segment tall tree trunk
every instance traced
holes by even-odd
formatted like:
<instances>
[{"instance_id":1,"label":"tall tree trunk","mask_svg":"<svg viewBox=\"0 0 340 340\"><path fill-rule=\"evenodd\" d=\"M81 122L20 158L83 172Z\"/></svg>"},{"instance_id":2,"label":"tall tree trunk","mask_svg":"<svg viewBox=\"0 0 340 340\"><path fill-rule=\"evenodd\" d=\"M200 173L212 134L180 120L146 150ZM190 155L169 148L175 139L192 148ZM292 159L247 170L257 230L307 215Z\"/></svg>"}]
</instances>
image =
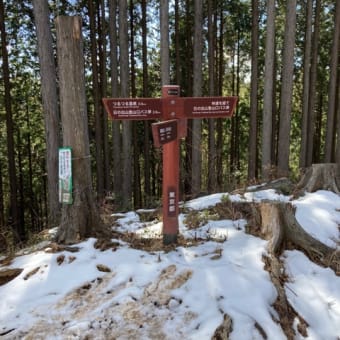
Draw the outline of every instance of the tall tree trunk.
<instances>
[{"instance_id":1,"label":"tall tree trunk","mask_svg":"<svg viewBox=\"0 0 340 340\"><path fill-rule=\"evenodd\" d=\"M161 74L161 81L162 85L170 85L170 70L169 47L169 4L168 0L160 0L160 40Z\"/></svg>"},{"instance_id":2,"label":"tall tree trunk","mask_svg":"<svg viewBox=\"0 0 340 340\"><path fill-rule=\"evenodd\" d=\"M203 0L195 0L194 15L195 20L194 25L194 43L193 76L193 96L202 97L203 75L202 69L203 67L202 61L203 57L203 41L202 37L203 25ZM202 149L201 145L202 141L202 119L194 119L192 123L192 162L191 185L191 192L193 196L197 196L200 193L202 184Z\"/></svg>"},{"instance_id":3,"label":"tall tree trunk","mask_svg":"<svg viewBox=\"0 0 340 340\"><path fill-rule=\"evenodd\" d=\"M139 160L140 156L140 151L138 140L138 128L139 122L132 122L133 148L133 160L134 172L133 170L134 178L133 192L134 202L134 209L142 207L141 186L141 179L140 164ZM131 87L131 97L134 98L137 96L136 83L135 58L135 46L134 42L135 36L134 24L135 26L134 11L134 4L133 0L130 0L129 8L130 16L130 47Z\"/></svg>"},{"instance_id":4,"label":"tall tree trunk","mask_svg":"<svg viewBox=\"0 0 340 340\"><path fill-rule=\"evenodd\" d=\"M181 70L180 49L180 15L179 4L179 0L175 0L175 5L174 3L175 11L175 66L176 64L175 71L175 84L181 85L180 84L182 83Z\"/></svg>"},{"instance_id":5,"label":"tall tree trunk","mask_svg":"<svg viewBox=\"0 0 340 340\"><path fill-rule=\"evenodd\" d=\"M5 219L4 202L4 198L3 183L3 179L2 162L0 158L0 228L1 228L5 226Z\"/></svg>"},{"instance_id":6,"label":"tall tree trunk","mask_svg":"<svg viewBox=\"0 0 340 340\"><path fill-rule=\"evenodd\" d=\"M149 205L152 193L151 186L151 163L150 154L151 150L150 143L150 123L147 119L144 123L144 190L145 200L146 206ZM147 5L146 0L142 0L141 4L142 8L142 53L143 75L143 96L144 98L149 96L148 85L149 80L148 75L147 45Z\"/></svg>"},{"instance_id":7,"label":"tall tree trunk","mask_svg":"<svg viewBox=\"0 0 340 340\"><path fill-rule=\"evenodd\" d=\"M58 198L58 148L60 144L59 112L55 62L54 58L52 37L50 25L50 13L47 0L33 0L33 6L38 44L38 51L40 67L42 104L43 106L45 126L46 146L46 163L47 175L48 197L48 224L51 228L59 223L61 207Z\"/></svg>"},{"instance_id":8,"label":"tall tree trunk","mask_svg":"<svg viewBox=\"0 0 340 340\"><path fill-rule=\"evenodd\" d=\"M216 95L221 96L223 91L224 61L224 19L223 6L220 6L219 15L218 22L219 20L219 31L218 44L216 54L216 71L217 75L216 76L217 80ZM224 140L223 127L223 119L217 119L216 122L216 157L216 162L217 190L222 191L223 186L224 182L223 167L223 144Z\"/></svg>"},{"instance_id":9,"label":"tall tree trunk","mask_svg":"<svg viewBox=\"0 0 340 340\"><path fill-rule=\"evenodd\" d=\"M263 115L262 122L263 120L262 135L262 176L265 180L269 178L272 165L272 133L273 127L272 123L273 103L274 79L275 46L275 0L267 0L267 15L265 60L264 92Z\"/></svg>"},{"instance_id":10,"label":"tall tree trunk","mask_svg":"<svg viewBox=\"0 0 340 340\"><path fill-rule=\"evenodd\" d=\"M336 142L335 161L335 162L337 165L337 182L339 189L340 187L340 105L338 102L336 107L337 113L337 117L336 134L337 138ZM337 95L340 99L340 77L338 77L337 88Z\"/></svg>"},{"instance_id":11,"label":"tall tree trunk","mask_svg":"<svg viewBox=\"0 0 340 340\"><path fill-rule=\"evenodd\" d=\"M57 51L59 70L61 116L63 135L63 144L72 148L73 164L73 204L64 204L62 210L62 218L60 227L56 238L58 242L68 244L75 243L87 237L104 235L108 236L108 232L100 219L94 196L92 185L87 110L85 90L85 82L83 48L82 29L80 17L67 17L61 16L56 18L57 40Z\"/></svg>"},{"instance_id":12,"label":"tall tree trunk","mask_svg":"<svg viewBox=\"0 0 340 340\"><path fill-rule=\"evenodd\" d=\"M112 97L118 97L118 64L117 49L118 51L117 33L116 29L117 25L116 15L117 9L117 0L109 0L109 24L110 46L111 89L111 93ZM122 164L121 153L122 149L121 144L121 134L120 130L121 122L116 120L112 122L112 148L113 170L113 191L115 196L119 201L122 196Z\"/></svg>"},{"instance_id":13,"label":"tall tree trunk","mask_svg":"<svg viewBox=\"0 0 340 340\"><path fill-rule=\"evenodd\" d=\"M31 127L29 115L29 108L28 104L29 100L27 95L26 98L26 120L28 131L26 138L26 143L28 159L28 180L29 186L27 192L28 190L29 202L29 207L31 222L31 226L30 226L32 231L36 232L39 230L38 229L35 222L35 210L37 200L34 196L33 189L33 173L32 160L31 139Z\"/></svg>"},{"instance_id":14,"label":"tall tree trunk","mask_svg":"<svg viewBox=\"0 0 340 340\"><path fill-rule=\"evenodd\" d=\"M88 5L90 25L91 58L92 72L93 101L94 103L95 129L96 160L96 171L97 193L100 198L104 195L104 178L103 155L103 126L102 117L103 113L101 109L100 100L99 76L99 72L97 58L97 43L96 34L97 30L96 25L96 14L93 2L92 0L88 0Z\"/></svg>"},{"instance_id":15,"label":"tall tree trunk","mask_svg":"<svg viewBox=\"0 0 340 340\"><path fill-rule=\"evenodd\" d=\"M105 0L101 0L99 13L100 13L98 21L99 21L100 33L100 51L99 55L100 69L100 73L101 97L107 97L107 48L106 50L107 43L107 30L106 13ZM108 120L100 101L99 106L101 111L103 123L103 145L104 185L104 190L106 193L111 191L110 174L110 162L111 158L110 151L108 124Z\"/></svg>"},{"instance_id":16,"label":"tall tree trunk","mask_svg":"<svg viewBox=\"0 0 340 340\"><path fill-rule=\"evenodd\" d=\"M214 55L215 51L214 34L214 7L213 0L209 0L208 3L208 48L209 88L209 95L215 95L215 60ZM209 119L208 124L208 191L213 193L216 189L216 156L215 133L215 119Z\"/></svg>"},{"instance_id":17,"label":"tall tree trunk","mask_svg":"<svg viewBox=\"0 0 340 340\"><path fill-rule=\"evenodd\" d=\"M257 126L258 104L258 69L259 49L259 45L258 41L259 37L259 0L252 0L252 25L251 48L251 83L250 106L250 125L248 155L248 180L254 180L257 176L257 157L258 153L257 144Z\"/></svg>"},{"instance_id":18,"label":"tall tree trunk","mask_svg":"<svg viewBox=\"0 0 340 340\"><path fill-rule=\"evenodd\" d=\"M278 157L278 176L289 176L290 135L291 127L290 129L291 118L293 87L294 56L296 21L296 0L291 0L287 2L285 31L283 51L282 81L280 103L280 120L279 131L278 150L279 148Z\"/></svg>"},{"instance_id":19,"label":"tall tree trunk","mask_svg":"<svg viewBox=\"0 0 340 340\"><path fill-rule=\"evenodd\" d=\"M340 29L340 3L338 0L335 6L334 27L332 49L331 53L330 68L330 77L328 95L327 127L326 131L325 152L325 157L324 162L329 163L334 160L335 138L335 133L336 111L336 104L340 98L337 95L337 79L339 76L338 72L339 58L339 51Z\"/></svg>"},{"instance_id":20,"label":"tall tree trunk","mask_svg":"<svg viewBox=\"0 0 340 340\"><path fill-rule=\"evenodd\" d=\"M8 171L9 173L10 197L10 203L9 220L17 241L24 239L25 234L23 225L20 225L20 219L17 192L17 179L15 159L14 132L10 87L11 87L10 80L9 66L7 46L7 37L5 23L5 10L3 0L0 0L0 21L1 39L2 61L2 67L4 87L4 103L6 114L7 144Z\"/></svg>"},{"instance_id":21,"label":"tall tree trunk","mask_svg":"<svg viewBox=\"0 0 340 340\"><path fill-rule=\"evenodd\" d=\"M317 68L319 44L320 24L321 0L316 0L315 14L314 19L314 30L312 40L312 50L310 72L310 81L308 103L308 109L309 115L307 131L307 139L306 166L308 167L312 165L313 161L314 136L315 134L316 108L316 96Z\"/></svg>"},{"instance_id":22,"label":"tall tree trunk","mask_svg":"<svg viewBox=\"0 0 340 340\"><path fill-rule=\"evenodd\" d=\"M192 20L191 3L189 0L185 0L185 27L184 25L185 37L183 43L185 44L187 51L187 57L183 63L179 62L178 66L183 65L184 63L183 71L184 77L182 77L182 89L187 96L192 96L192 82L193 56L192 33L193 35ZM183 152L186 156L180 158L180 165L183 170L181 172L183 179L182 178L183 186L183 191L185 195L191 195L191 185L192 163L192 120L189 120L187 124L187 134L184 145L182 145ZM180 34L180 32L177 32L177 38ZM177 46L178 50L180 47L178 44Z\"/></svg>"},{"instance_id":23,"label":"tall tree trunk","mask_svg":"<svg viewBox=\"0 0 340 340\"><path fill-rule=\"evenodd\" d=\"M318 91L317 100L318 98L315 108L315 126L313 153L313 163L320 163L321 161L321 150L323 123L323 107L324 95L323 91ZM323 79L320 79L320 81L318 87L321 89L327 87L323 85Z\"/></svg>"},{"instance_id":24,"label":"tall tree trunk","mask_svg":"<svg viewBox=\"0 0 340 340\"><path fill-rule=\"evenodd\" d=\"M18 194L19 198L18 202L19 210L20 225L25 225L25 202L24 195L25 189L23 177L24 177L23 171L22 150L22 145L20 131L18 128L17 133L17 152L18 174ZM23 236L21 240L25 240L25 236ZM34 202L34 198L32 196L32 202Z\"/></svg>"},{"instance_id":25,"label":"tall tree trunk","mask_svg":"<svg viewBox=\"0 0 340 340\"><path fill-rule=\"evenodd\" d=\"M308 124L310 115L308 102L309 104L310 80L311 54L312 36L313 0L307 0L306 7L306 21L304 49L303 76L303 88L302 111L302 117L301 140L300 159L299 164L300 168L304 168L307 166L308 132Z\"/></svg>"},{"instance_id":26,"label":"tall tree trunk","mask_svg":"<svg viewBox=\"0 0 340 340\"><path fill-rule=\"evenodd\" d=\"M234 128L232 131L232 138L234 146L231 152L234 156L233 162L231 164L231 168L234 170L239 170L240 166L240 143L238 143L238 139L240 134L240 119L238 113L237 115L238 109L238 107L236 107L236 112L235 117L233 120L233 124ZM239 97L240 95L240 87L241 83L240 78L241 61L240 48L241 41L240 36L240 28L238 28L237 33L237 51L236 84L236 96Z\"/></svg>"},{"instance_id":27,"label":"tall tree trunk","mask_svg":"<svg viewBox=\"0 0 340 340\"><path fill-rule=\"evenodd\" d=\"M130 97L129 64L128 28L127 9L127 2L124 0L119 0L119 36L120 58L120 79L121 97ZM132 170L132 123L129 121L123 121L122 126L123 126L122 133L122 147L123 169L123 175L122 206L124 209L131 208L132 196L132 181L133 177Z\"/></svg>"}]
</instances>

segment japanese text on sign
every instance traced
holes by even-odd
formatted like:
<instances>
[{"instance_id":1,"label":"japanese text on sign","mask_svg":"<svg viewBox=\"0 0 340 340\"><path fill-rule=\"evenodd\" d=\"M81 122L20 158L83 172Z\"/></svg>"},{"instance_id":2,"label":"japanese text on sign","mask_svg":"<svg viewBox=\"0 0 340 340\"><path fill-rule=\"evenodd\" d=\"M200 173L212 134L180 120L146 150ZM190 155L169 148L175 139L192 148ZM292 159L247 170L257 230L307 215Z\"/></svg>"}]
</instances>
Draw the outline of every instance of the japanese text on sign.
<instances>
[{"instance_id":1,"label":"japanese text on sign","mask_svg":"<svg viewBox=\"0 0 340 340\"><path fill-rule=\"evenodd\" d=\"M59 151L59 202L66 204L72 204L72 155L71 148L60 148Z\"/></svg>"},{"instance_id":2,"label":"japanese text on sign","mask_svg":"<svg viewBox=\"0 0 340 340\"><path fill-rule=\"evenodd\" d=\"M168 216L176 216L176 206L177 208L176 192L175 188L168 188Z\"/></svg>"},{"instance_id":3,"label":"japanese text on sign","mask_svg":"<svg viewBox=\"0 0 340 340\"><path fill-rule=\"evenodd\" d=\"M140 119L157 119L161 117L161 103L159 99L144 98L142 99L108 99L104 98L103 102L112 119L129 119L133 120Z\"/></svg>"},{"instance_id":4,"label":"japanese text on sign","mask_svg":"<svg viewBox=\"0 0 340 340\"><path fill-rule=\"evenodd\" d=\"M236 105L237 97L201 97L199 98L184 98L184 110L188 118L210 118L227 117L232 116Z\"/></svg>"}]
</instances>

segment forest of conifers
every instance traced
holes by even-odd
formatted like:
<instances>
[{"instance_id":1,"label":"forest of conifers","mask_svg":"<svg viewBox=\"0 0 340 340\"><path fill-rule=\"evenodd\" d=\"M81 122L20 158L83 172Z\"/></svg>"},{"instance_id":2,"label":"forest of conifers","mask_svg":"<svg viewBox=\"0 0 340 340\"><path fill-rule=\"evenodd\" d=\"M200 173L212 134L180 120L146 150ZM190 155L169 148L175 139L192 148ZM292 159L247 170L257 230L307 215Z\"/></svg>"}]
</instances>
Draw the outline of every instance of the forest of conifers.
<instances>
[{"instance_id":1,"label":"forest of conifers","mask_svg":"<svg viewBox=\"0 0 340 340\"><path fill-rule=\"evenodd\" d=\"M2 233L15 229L18 239L24 240L44 228L58 225L60 206L58 202L58 148L64 146L60 118L55 20L59 16L81 16L84 43L86 100L88 117L93 185L99 205L109 198L114 210L156 206L160 204L162 175L161 150L154 148L149 121L127 122L109 121L101 100L105 97L160 97L162 84L178 84L181 89L181 96L239 96L237 111L232 119L202 119L188 122L188 135L181 143L181 190L183 199L206 192L229 191L241 186L283 176L298 179L302 170L314 163L340 163L339 47L340 33L340 2L336 0L148 0L102 0L94 1L0 0L1 57L0 108L0 229Z\"/></svg>"}]
</instances>

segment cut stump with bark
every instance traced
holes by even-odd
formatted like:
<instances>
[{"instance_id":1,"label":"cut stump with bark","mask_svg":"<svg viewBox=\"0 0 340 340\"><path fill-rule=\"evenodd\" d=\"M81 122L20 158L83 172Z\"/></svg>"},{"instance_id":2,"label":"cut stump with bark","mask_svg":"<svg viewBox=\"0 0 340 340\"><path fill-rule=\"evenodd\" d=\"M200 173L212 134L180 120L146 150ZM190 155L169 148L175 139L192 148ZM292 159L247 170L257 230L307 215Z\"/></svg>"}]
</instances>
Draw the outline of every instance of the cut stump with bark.
<instances>
[{"instance_id":1,"label":"cut stump with bark","mask_svg":"<svg viewBox=\"0 0 340 340\"><path fill-rule=\"evenodd\" d=\"M326 267L329 267L333 269L337 275L339 275L340 255L340 251L334 248L328 246L316 239L305 231L298 222L295 216L295 210L292 204L284 202L272 201L274 202L265 202L260 204L261 222L261 233L265 239L269 240L268 250L271 254L278 255L280 254L282 249L289 243L297 249L301 249L305 254L315 262Z\"/></svg>"},{"instance_id":2,"label":"cut stump with bark","mask_svg":"<svg viewBox=\"0 0 340 340\"><path fill-rule=\"evenodd\" d=\"M339 188L338 165L335 163L321 163L319 164L314 164L308 168L298 184L296 186L294 196L297 197L302 195L306 192L314 192L318 190L328 190L340 194Z\"/></svg>"},{"instance_id":3,"label":"cut stump with bark","mask_svg":"<svg viewBox=\"0 0 340 340\"><path fill-rule=\"evenodd\" d=\"M308 233L300 224L295 217L295 208L290 202L276 201L270 201L256 202L236 202L228 201L217 204L214 209L217 214L222 218L245 218L248 222L246 229L247 232L254 235L259 236L269 241L268 246L269 253L274 256L280 256L283 250L295 248L302 251L312 260L320 265L333 269L337 275L340 275L340 250L335 248L330 247L321 242Z\"/></svg>"}]
</instances>

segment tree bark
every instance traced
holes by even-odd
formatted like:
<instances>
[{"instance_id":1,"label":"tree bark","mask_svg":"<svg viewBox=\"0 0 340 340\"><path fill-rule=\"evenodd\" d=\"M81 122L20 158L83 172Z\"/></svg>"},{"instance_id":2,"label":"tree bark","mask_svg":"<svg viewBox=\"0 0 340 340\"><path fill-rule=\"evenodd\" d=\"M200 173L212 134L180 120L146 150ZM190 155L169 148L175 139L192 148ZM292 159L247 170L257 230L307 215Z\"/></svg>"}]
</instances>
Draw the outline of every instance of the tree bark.
<instances>
[{"instance_id":1,"label":"tree bark","mask_svg":"<svg viewBox=\"0 0 340 340\"><path fill-rule=\"evenodd\" d=\"M193 96L202 96L202 54L203 42L202 37L203 15L203 4L202 0L197 0L195 3L194 41L193 80ZM202 119L195 119L192 123L192 158L191 189L191 193L194 197L201 192L202 152L201 148L202 136Z\"/></svg>"},{"instance_id":2,"label":"tree bark","mask_svg":"<svg viewBox=\"0 0 340 340\"><path fill-rule=\"evenodd\" d=\"M51 228L59 223L61 208L58 198L58 147L60 143L59 111L57 89L57 83L56 79L57 75L54 57L52 37L49 18L50 14L47 0L33 0L33 6L38 44L38 51L40 67L41 81L41 88L42 102L44 114L46 142L46 163L47 175L48 197L48 223Z\"/></svg>"},{"instance_id":3,"label":"tree bark","mask_svg":"<svg viewBox=\"0 0 340 340\"><path fill-rule=\"evenodd\" d=\"M132 183L133 175L132 171L133 167L132 154L132 122L128 121L122 121L122 161L123 165L122 190L122 208L127 209L131 208L132 196ZM124 0L119 0L119 36L120 58L120 80L121 96L126 98L130 96L129 66L129 56L128 37L127 2Z\"/></svg>"},{"instance_id":4,"label":"tree bark","mask_svg":"<svg viewBox=\"0 0 340 340\"><path fill-rule=\"evenodd\" d=\"M103 197L104 193L104 178L103 155L103 114L100 103L101 97L100 99L99 76L99 71L97 59L97 43L96 34L97 30L96 21L96 14L93 2L92 0L88 0L88 5L90 25L91 58L92 74L93 102L94 106L95 128L95 136L96 158L96 173L97 193L99 197Z\"/></svg>"},{"instance_id":5,"label":"tree bark","mask_svg":"<svg viewBox=\"0 0 340 340\"><path fill-rule=\"evenodd\" d=\"M340 193L339 188L340 183L338 175L338 165L334 163L324 163L320 164L314 164L308 168L298 184L296 186L294 195L297 196L303 195L306 192L314 192L318 190L328 190L332 191L336 193Z\"/></svg>"},{"instance_id":6,"label":"tree bark","mask_svg":"<svg viewBox=\"0 0 340 340\"><path fill-rule=\"evenodd\" d=\"M325 148L325 157L324 162L328 163L334 161L335 141L335 136L336 128L335 130L336 114L336 104L339 99L337 96L338 92L337 91L338 67L339 63L339 51L340 29L340 3L338 0L335 6L334 27L332 49L331 53L330 68L330 75L328 95L327 125L326 133Z\"/></svg>"},{"instance_id":7,"label":"tree bark","mask_svg":"<svg viewBox=\"0 0 340 340\"><path fill-rule=\"evenodd\" d=\"M92 186L87 110L85 91L84 63L83 50L83 43L80 17L70 17L60 16L56 18L57 40L57 53L59 69L60 96L62 128L63 132L63 145L68 146L72 148L73 163L73 205L64 204L62 210L62 215L61 224L56 237L57 241L60 243L70 244L78 242L86 237L108 235L108 231L105 227L99 216L98 209L96 205Z\"/></svg>"},{"instance_id":8,"label":"tree bark","mask_svg":"<svg viewBox=\"0 0 340 340\"><path fill-rule=\"evenodd\" d=\"M314 140L315 130L315 120L316 112L315 114L316 98L316 92L317 72L318 52L320 28L320 20L321 4L321 0L316 0L315 12L314 23L314 30L312 40L311 64L310 67L310 80L308 102L308 110L309 114L307 132L307 138L306 167L312 166L313 161Z\"/></svg>"},{"instance_id":9,"label":"tree bark","mask_svg":"<svg viewBox=\"0 0 340 340\"><path fill-rule=\"evenodd\" d=\"M303 229L296 219L295 216L294 208L291 204L283 202L267 202L260 204L261 220L261 233L265 238L270 240L269 245L269 252L275 255L279 255L285 243L289 243L293 244L295 248L303 250L305 254L315 262L324 266L332 268L336 273L339 269L340 257L340 252L332 248L327 246L310 235Z\"/></svg>"},{"instance_id":10,"label":"tree bark","mask_svg":"<svg viewBox=\"0 0 340 340\"><path fill-rule=\"evenodd\" d=\"M110 46L111 89L111 94L113 98L118 97L118 77L119 73L118 68L118 58L117 53L118 47L116 26L117 26L116 14L117 10L117 0L109 0L109 24ZM122 170L121 147L121 135L120 131L121 121L112 121L112 148L113 170L113 191L116 198L120 199L122 195Z\"/></svg>"},{"instance_id":11,"label":"tree bark","mask_svg":"<svg viewBox=\"0 0 340 340\"><path fill-rule=\"evenodd\" d=\"M278 156L278 176L289 176L290 135L291 127L290 129L292 104L293 88L294 56L295 37L296 25L296 0L290 0L287 4L286 16L285 33L283 51L282 85L281 87L280 106L279 132L278 149L279 149Z\"/></svg>"},{"instance_id":12,"label":"tree bark","mask_svg":"<svg viewBox=\"0 0 340 340\"><path fill-rule=\"evenodd\" d=\"M147 119L144 123L144 201L146 206L148 206L151 200L152 191L151 188L151 151L150 130L150 123ZM143 75L143 97L145 98L149 96L148 86L149 80L148 72L147 47L147 4L146 0L141 0L142 14L142 20L141 24L142 28L142 53Z\"/></svg>"},{"instance_id":13,"label":"tree bark","mask_svg":"<svg viewBox=\"0 0 340 340\"><path fill-rule=\"evenodd\" d=\"M0 158L0 229L5 226L5 222L4 207L4 200L3 183L3 179L2 162Z\"/></svg>"},{"instance_id":14,"label":"tree bark","mask_svg":"<svg viewBox=\"0 0 340 340\"><path fill-rule=\"evenodd\" d=\"M7 46L7 37L5 23L5 10L3 0L0 0L0 19L1 41L2 61L2 65L4 88L4 103L6 114L7 145L8 171L9 175L10 197L10 205L9 222L15 235L16 240L19 241L25 237L24 226L20 224L20 220L19 207L17 193L17 174L15 160L14 130L14 125L13 121L11 97L10 89L11 85Z\"/></svg>"},{"instance_id":15,"label":"tree bark","mask_svg":"<svg viewBox=\"0 0 340 340\"><path fill-rule=\"evenodd\" d=\"M313 0L307 0L306 9L306 29L304 47L303 77L303 90L302 113L301 141L300 158L299 162L300 168L304 168L307 166L308 134L308 125L310 114L308 105L309 101L310 76L311 58L312 32Z\"/></svg>"},{"instance_id":16,"label":"tree bark","mask_svg":"<svg viewBox=\"0 0 340 340\"><path fill-rule=\"evenodd\" d=\"M108 29L106 19L106 6L105 8L106 0L101 0L100 5L100 16L99 20L100 36L99 60L100 70L100 89L101 97L107 97L107 39ZM101 100L99 100L99 105L100 107L103 125L103 150L104 192L109 193L112 189L110 180L111 166L110 162L111 160L110 148L109 137L109 128L108 119L105 113Z\"/></svg>"},{"instance_id":17,"label":"tree bark","mask_svg":"<svg viewBox=\"0 0 340 340\"><path fill-rule=\"evenodd\" d=\"M214 5L212 0L208 0L208 66L209 88L209 95L215 95L215 61L214 54L215 50L214 31ZM216 155L215 132L215 119L209 119L208 122L208 192L214 192L217 186L216 175Z\"/></svg>"},{"instance_id":18,"label":"tree bark","mask_svg":"<svg viewBox=\"0 0 340 340\"><path fill-rule=\"evenodd\" d=\"M257 176L257 142L257 126L258 104L258 50L259 18L259 0L252 0L252 25L251 52L252 50L251 59L251 83L250 106L250 122L248 156L248 180L254 180Z\"/></svg>"},{"instance_id":19,"label":"tree bark","mask_svg":"<svg viewBox=\"0 0 340 340\"><path fill-rule=\"evenodd\" d=\"M265 77L264 81L265 85L264 90L263 115L262 142L262 177L265 179L269 179L272 165L272 134L273 126L272 122L273 110L274 72L275 48L275 0L267 0L267 19L265 59Z\"/></svg>"},{"instance_id":20,"label":"tree bark","mask_svg":"<svg viewBox=\"0 0 340 340\"><path fill-rule=\"evenodd\" d=\"M161 75L161 81L162 85L170 85L170 71L169 48L169 4L168 0L160 0L160 41Z\"/></svg>"}]
</instances>

